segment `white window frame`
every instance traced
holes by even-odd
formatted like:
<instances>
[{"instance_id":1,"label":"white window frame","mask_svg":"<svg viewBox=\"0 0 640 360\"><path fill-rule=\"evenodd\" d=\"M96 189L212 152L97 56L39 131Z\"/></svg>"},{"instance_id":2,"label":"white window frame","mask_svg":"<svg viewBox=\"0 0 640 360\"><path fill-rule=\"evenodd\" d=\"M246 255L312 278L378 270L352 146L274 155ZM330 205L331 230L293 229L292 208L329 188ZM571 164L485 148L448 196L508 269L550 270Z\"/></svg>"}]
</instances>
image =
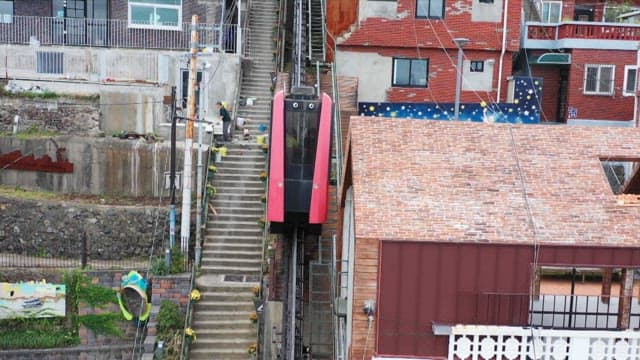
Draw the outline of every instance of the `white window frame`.
<instances>
[{"instance_id":1,"label":"white window frame","mask_svg":"<svg viewBox=\"0 0 640 360\"><path fill-rule=\"evenodd\" d=\"M604 95L608 96L613 95L614 91L615 75L615 65L609 64L585 64L584 68L583 85L583 94L590 95ZM601 75L601 68L611 68L611 79L608 91L600 91ZM594 91L587 90L587 76L589 68L597 68L596 86L596 90Z\"/></svg>"},{"instance_id":2,"label":"white window frame","mask_svg":"<svg viewBox=\"0 0 640 360\"><path fill-rule=\"evenodd\" d=\"M180 5L175 5L157 4L142 2L137 2L134 0L128 0L128 27L131 28L154 29L171 30L182 30L182 8L183 0L180 0ZM176 9L178 12L178 23L176 26L156 25L138 24L132 23L132 7L145 7L154 9L154 15L155 13L155 9L163 8L166 9Z\"/></svg>"},{"instance_id":3,"label":"white window frame","mask_svg":"<svg viewBox=\"0 0 640 360\"><path fill-rule=\"evenodd\" d=\"M540 6L540 11L541 21L545 23L560 23L562 18L562 1L541 1ZM543 18L545 4L547 6L557 5L559 9L558 14L558 18L553 21L547 15L547 19ZM551 11L548 11L547 14L551 14Z\"/></svg>"},{"instance_id":4,"label":"white window frame","mask_svg":"<svg viewBox=\"0 0 640 360\"><path fill-rule=\"evenodd\" d=\"M623 90L623 96L635 96L636 94L638 79L638 75L637 66L635 65L627 65L626 64L624 73ZM635 82L633 85L633 91L629 92L627 88L628 84L629 70L634 70L636 73L635 78Z\"/></svg>"}]
</instances>

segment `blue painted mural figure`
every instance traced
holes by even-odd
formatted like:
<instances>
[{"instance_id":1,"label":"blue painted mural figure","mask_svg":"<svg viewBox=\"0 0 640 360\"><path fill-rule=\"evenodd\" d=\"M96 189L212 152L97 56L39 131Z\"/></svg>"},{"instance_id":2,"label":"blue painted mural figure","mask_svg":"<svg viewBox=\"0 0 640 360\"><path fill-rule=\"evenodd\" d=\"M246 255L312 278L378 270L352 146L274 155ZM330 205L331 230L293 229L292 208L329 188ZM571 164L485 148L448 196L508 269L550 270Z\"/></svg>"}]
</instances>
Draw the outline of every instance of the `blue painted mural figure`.
<instances>
[{"instance_id":1,"label":"blue painted mural figure","mask_svg":"<svg viewBox=\"0 0 640 360\"><path fill-rule=\"evenodd\" d=\"M512 103L488 103L484 100L474 103L465 103L460 105L459 117L460 121L467 121L493 123L515 123L536 124L540 123L540 113L542 94L542 78L514 77L514 98ZM450 103L380 103L362 102L358 104L360 116L369 116L399 118L437 120L454 120L454 104ZM484 94L478 93L479 99Z\"/></svg>"}]
</instances>

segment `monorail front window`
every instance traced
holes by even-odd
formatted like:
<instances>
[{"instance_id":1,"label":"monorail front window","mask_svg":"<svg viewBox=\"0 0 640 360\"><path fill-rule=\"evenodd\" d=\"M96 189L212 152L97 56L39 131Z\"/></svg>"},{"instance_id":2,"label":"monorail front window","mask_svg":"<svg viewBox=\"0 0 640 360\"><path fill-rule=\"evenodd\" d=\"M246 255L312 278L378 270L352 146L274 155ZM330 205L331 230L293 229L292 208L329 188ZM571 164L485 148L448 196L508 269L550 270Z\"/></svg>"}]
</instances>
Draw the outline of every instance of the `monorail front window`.
<instances>
[{"instance_id":1,"label":"monorail front window","mask_svg":"<svg viewBox=\"0 0 640 360\"><path fill-rule=\"evenodd\" d=\"M313 180L313 175L318 135L319 111L319 103L315 102L304 102L300 101L299 108L294 108L290 106L286 106L285 128L286 134L285 145L286 179ZM308 104L312 104L311 109Z\"/></svg>"}]
</instances>

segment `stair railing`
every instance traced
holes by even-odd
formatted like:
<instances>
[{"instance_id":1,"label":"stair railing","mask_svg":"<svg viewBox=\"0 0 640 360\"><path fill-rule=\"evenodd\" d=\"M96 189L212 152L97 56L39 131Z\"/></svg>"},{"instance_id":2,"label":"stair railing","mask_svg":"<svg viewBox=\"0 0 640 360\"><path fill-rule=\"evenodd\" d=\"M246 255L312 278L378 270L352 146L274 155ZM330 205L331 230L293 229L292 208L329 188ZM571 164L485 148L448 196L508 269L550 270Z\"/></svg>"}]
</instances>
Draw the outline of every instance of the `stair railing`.
<instances>
[{"instance_id":1,"label":"stair railing","mask_svg":"<svg viewBox=\"0 0 640 360\"><path fill-rule=\"evenodd\" d=\"M191 269L189 299L187 306L185 317L184 328L183 330L180 357L181 360L188 359L188 354L190 345L190 341L187 341L188 336L185 330L192 327L193 313L193 307L191 299L191 293L195 288L196 264L192 262Z\"/></svg>"},{"instance_id":2,"label":"stair railing","mask_svg":"<svg viewBox=\"0 0 640 360\"><path fill-rule=\"evenodd\" d=\"M326 0L320 0L321 4L321 12L322 20L321 18L322 28L322 58L323 62L326 62L327 57L326 56L326 48L327 40L326 35L327 31L326 24Z\"/></svg>"},{"instance_id":3,"label":"stair railing","mask_svg":"<svg viewBox=\"0 0 640 360\"><path fill-rule=\"evenodd\" d=\"M287 0L279 1L278 17L275 36L276 40L276 46L275 50L274 57L276 72L284 72L284 61L285 43L286 33L284 25L284 19L286 19L286 8Z\"/></svg>"}]
</instances>

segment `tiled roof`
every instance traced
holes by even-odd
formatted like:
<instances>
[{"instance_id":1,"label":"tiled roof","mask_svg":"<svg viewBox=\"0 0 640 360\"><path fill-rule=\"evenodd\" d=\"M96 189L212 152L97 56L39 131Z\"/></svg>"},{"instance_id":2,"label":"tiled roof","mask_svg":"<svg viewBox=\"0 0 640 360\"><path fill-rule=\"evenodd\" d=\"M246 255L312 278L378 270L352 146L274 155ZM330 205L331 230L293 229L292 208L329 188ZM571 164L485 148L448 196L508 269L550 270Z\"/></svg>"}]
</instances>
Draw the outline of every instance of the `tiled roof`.
<instances>
[{"instance_id":1,"label":"tiled roof","mask_svg":"<svg viewBox=\"0 0 640 360\"><path fill-rule=\"evenodd\" d=\"M357 238L452 242L533 243L637 246L640 233L640 206L631 206L613 194L604 174L600 159L640 158L640 129L496 124L352 117L350 137Z\"/></svg>"}]
</instances>

